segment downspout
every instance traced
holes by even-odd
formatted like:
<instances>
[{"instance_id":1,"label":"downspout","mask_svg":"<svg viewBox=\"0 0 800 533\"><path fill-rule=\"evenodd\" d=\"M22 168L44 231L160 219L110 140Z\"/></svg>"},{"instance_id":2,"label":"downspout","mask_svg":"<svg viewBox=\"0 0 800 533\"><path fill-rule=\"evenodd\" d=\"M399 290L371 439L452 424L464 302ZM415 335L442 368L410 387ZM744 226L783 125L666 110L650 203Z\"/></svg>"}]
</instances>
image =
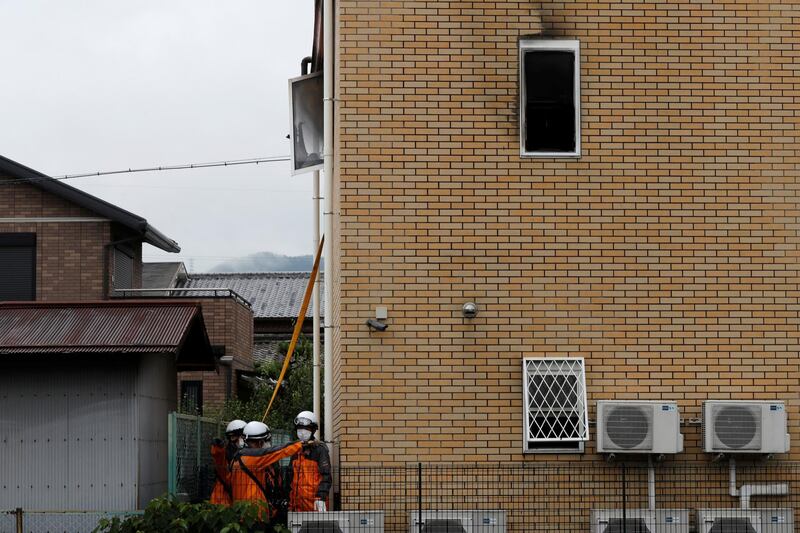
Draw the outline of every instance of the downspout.
<instances>
[{"instance_id":1,"label":"downspout","mask_svg":"<svg viewBox=\"0 0 800 533\"><path fill-rule=\"evenodd\" d=\"M313 342L313 411L319 418L321 405L320 374L321 367L320 359L320 277L318 272L317 277L314 281L314 288L312 296L312 317L313 330L312 334ZM318 170L313 172L313 237L314 241L313 246L314 254L319 246L320 236L320 174ZM317 432L316 438L319 438L319 430Z\"/></svg>"},{"instance_id":2,"label":"downspout","mask_svg":"<svg viewBox=\"0 0 800 533\"><path fill-rule=\"evenodd\" d=\"M323 166L325 181L324 204L323 208L325 241L323 255L325 261L324 276L324 315L325 319L324 336L324 440L332 442L334 434L332 410L333 382L333 351L332 330L333 326L332 299L333 278L332 273L334 267L333 250L334 236L333 223L334 165L333 156L334 130L333 126L334 110L333 106L334 90L334 19L333 14L334 0L323 0L323 81L324 129L323 152Z\"/></svg>"}]
</instances>

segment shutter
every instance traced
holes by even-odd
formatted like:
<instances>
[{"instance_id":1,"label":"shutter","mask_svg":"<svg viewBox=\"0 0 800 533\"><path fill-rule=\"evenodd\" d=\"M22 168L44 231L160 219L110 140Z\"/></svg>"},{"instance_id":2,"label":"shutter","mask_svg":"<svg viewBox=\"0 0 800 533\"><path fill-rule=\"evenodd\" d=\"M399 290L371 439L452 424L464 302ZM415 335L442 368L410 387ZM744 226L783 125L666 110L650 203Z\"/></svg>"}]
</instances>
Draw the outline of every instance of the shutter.
<instances>
[{"instance_id":1,"label":"shutter","mask_svg":"<svg viewBox=\"0 0 800 533\"><path fill-rule=\"evenodd\" d=\"M114 257L114 290L133 289L133 254L126 251L119 247L116 247Z\"/></svg>"},{"instance_id":2,"label":"shutter","mask_svg":"<svg viewBox=\"0 0 800 533\"><path fill-rule=\"evenodd\" d=\"M29 233L22 234L0 234L0 285L0 301L13 301L36 300L35 282L36 274L36 243L35 234Z\"/></svg>"}]
</instances>

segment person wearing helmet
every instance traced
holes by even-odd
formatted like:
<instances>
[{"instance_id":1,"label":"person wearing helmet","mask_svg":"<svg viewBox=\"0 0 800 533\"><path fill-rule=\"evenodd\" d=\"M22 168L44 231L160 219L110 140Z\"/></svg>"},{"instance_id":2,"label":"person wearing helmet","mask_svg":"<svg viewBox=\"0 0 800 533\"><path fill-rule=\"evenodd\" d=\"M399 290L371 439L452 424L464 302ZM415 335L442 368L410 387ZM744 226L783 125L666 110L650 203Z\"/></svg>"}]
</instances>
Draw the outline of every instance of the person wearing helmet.
<instances>
[{"instance_id":1,"label":"person wearing helmet","mask_svg":"<svg viewBox=\"0 0 800 533\"><path fill-rule=\"evenodd\" d=\"M271 440L271 434L267 425L256 421L247 424L244 429L244 435L246 447L238 452L231 463L230 472L230 482L232 490L233 502L241 501L262 502L266 510L261 514L263 521L268 521L271 517L272 513L269 507L270 503L270 492L267 486L267 471L281 459L290 457L300 451L305 444L297 442L281 446L269 447Z\"/></svg>"},{"instance_id":2,"label":"person wearing helmet","mask_svg":"<svg viewBox=\"0 0 800 533\"><path fill-rule=\"evenodd\" d=\"M291 480L290 487L289 510L297 512L312 511L326 511L328 494L332 485L330 457L326 444L315 439L314 435L319 426L317 417L313 412L303 411L295 418L294 423L298 437L305 445L296 454L292 456L290 470Z\"/></svg>"},{"instance_id":3,"label":"person wearing helmet","mask_svg":"<svg viewBox=\"0 0 800 533\"><path fill-rule=\"evenodd\" d=\"M210 502L214 504L229 505L232 503L232 493L230 485L230 477L228 465L238 451L241 447L243 430L247 424L241 420L233 420L227 426L225 431L226 443L219 439L215 439L211 447L211 453L216 474L216 481L210 497Z\"/></svg>"}]
</instances>

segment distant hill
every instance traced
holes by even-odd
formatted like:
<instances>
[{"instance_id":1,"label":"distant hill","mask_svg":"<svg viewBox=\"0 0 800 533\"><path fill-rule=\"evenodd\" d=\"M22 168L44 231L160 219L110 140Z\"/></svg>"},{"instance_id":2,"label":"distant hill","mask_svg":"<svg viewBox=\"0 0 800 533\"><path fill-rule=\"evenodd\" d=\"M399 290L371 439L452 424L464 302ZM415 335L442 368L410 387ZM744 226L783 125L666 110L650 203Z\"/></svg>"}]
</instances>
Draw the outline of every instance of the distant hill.
<instances>
[{"instance_id":1,"label":"distant hill","mask_svg":"<svg viewBox=\"0 0 800 533\"><path fill-rule=\"evenodd\" d=\"M229 273L234 272L295 272L310 271L313 266L313 259L312 255L292 256L283 255L270 252L258 252L258 253L224 262L214 267L211 272Z\"/></svg>"}]
</instances>

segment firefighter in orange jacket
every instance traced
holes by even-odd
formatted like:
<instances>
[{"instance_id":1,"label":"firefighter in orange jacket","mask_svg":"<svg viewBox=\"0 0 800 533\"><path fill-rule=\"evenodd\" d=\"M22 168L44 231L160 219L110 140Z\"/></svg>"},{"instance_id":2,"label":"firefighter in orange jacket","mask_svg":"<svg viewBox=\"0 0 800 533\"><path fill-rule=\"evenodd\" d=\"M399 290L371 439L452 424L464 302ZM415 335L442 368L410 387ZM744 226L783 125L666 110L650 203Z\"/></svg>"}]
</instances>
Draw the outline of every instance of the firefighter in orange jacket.
<instances>
[{"instance_id":1,"label":"firefighter in orange jacket","mask_svg":"<svg viewBox=\"0 0 800 533\"><path fill-rule=\"evenodd\" d=\"M327 511L328 494L332 485L331 467L329 451L325 443L315 440L314 435L318 428L318 421L316 415L309 411L303 411L296 417L294 422L298 437L303 443L303 448L292 457L290 469L291 480L289 504L290 511L300 512L309 511Z\"/></svg>"},{"instance_id":2,"label":"firefighter in orange jacket","mask_svg":"<svg viewBox=\"0 0 800 533\"><path fill-rule=\"evenodd\" d=\"M269 509L269 491L267 485L267 470L274 464L284 458L292 456L301 450L304 444L300 442L274 447L267 447L272 438L269 429L266 425L260 422L249 422L244 430L244 436L247 447L238 452L231 463L230 472L230 481L234 502L241 501L262 502L265 506L265 513L261 515L265 521L269 521L271 513Z\"/></svg>"},{"instance_id":3,"label":"firefighter in orange jacket","mask_svg":"<svg viewBox=\"0 0 800 533\"><path fill-rule=\"evenodd\" d=\"M227 425L225 433L227 443L216 438L212 445L211 452L214 464L216 475L216 481L210 497L210 502L214 504L229 505L232 503L232 493L230 485L230 478L228 466L237 452L241 449L243 443L242 436L246 423L241 420L233 420Z\"/></svg>"}]
</instances>

